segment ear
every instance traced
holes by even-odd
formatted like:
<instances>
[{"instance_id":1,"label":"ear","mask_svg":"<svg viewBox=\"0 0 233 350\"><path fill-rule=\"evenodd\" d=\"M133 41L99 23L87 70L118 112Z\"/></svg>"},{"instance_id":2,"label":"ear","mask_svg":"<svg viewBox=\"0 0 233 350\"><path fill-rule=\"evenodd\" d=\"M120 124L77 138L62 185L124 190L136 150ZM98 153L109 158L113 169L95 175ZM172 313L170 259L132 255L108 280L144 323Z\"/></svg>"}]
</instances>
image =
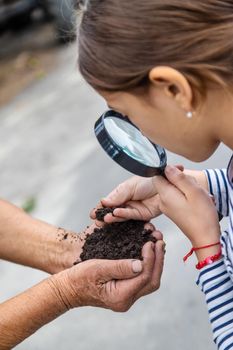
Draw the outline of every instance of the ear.
<instances>
[{"instance_id":1,"label":"ear","mask_svg":"<svg viewBox=\"0 0 233 350\"><path fill-rule=\"evenodd\" d=\"M183 74L176 70L170 67L163 66L159 66L152 69L149 73L149 79L152 84L163 89L164 93L169 97L174 99L179 105L183 109L188 112L188 111L192 110L192 106L193 94L192 89L189 83Z\"/></svg>"}]
</instances>

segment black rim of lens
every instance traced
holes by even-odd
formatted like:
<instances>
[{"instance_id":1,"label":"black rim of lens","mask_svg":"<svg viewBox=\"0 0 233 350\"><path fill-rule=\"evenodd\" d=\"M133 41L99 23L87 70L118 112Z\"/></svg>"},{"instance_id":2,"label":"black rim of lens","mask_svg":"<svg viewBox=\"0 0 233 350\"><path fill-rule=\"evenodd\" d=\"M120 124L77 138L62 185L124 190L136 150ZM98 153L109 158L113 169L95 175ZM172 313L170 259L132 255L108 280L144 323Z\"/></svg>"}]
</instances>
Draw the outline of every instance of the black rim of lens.
<instances>
[{"instance_id":1,"label":"black rim of lens","mask_svg":"<svg viewBox=\"0 0 233 350\"><path fill-rule=\"evenodd\" d=\"M143 164L126 154L116 142L115 142L107 131L104 124L104 119L111 117L116 117L125 121L126 121L138 129L128 118L113 110L108 110L99 118L95 124L95 134L100 144L107 154L116 162L124 168L129 171L140 176L147 177L151 177L157 175L164 175L164 171L167 164L167 159L165 150L160 146L153 143L149 140L153 146L159 157L160 161L159 167L153 167Z\"/></svg>"}]
</instances>

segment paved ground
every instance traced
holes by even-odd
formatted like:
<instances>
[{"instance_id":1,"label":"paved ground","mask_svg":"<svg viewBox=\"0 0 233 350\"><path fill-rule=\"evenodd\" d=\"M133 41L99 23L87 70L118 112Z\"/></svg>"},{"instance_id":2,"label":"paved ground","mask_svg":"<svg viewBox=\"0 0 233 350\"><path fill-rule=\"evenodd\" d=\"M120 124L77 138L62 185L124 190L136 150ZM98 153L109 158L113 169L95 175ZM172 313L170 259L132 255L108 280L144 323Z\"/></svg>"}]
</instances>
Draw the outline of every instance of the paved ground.
<instances>
[{"instance_id":1,"label":"paved ground","mask_svg":"<svg viewBox=\"0 0 233 350\"><path fill-rule=\"evenodd\" d=\"M101 197L121 181L129 176L127 172L117 166L102 152L93 135L93 123L106 107L104 103L81 79L75 68L76 48L72 47L58 53L59 67L47 77L31 86L0 111L0 196L20 205L30 196L34 196L37 201L35 216L44 220L76 230L82 229L89 222L88 215L89 211ZM41 350L45 349L68 350L74 349L85 350L100 350L104 349L115 350L162 350L213 350L206 310L202 296L195 284L196 273L193 267L194 261L183 267L182 258L189 246L178 230L167 219L159 218L154 222L164 233L167 243L167 256L161 289L155 294L142 299L126 314L115 314L109 311L92 308L84 308L72 311L43 328L16 349L23 350ZM0 302L16 294L44 278L46 274L5 262L0 262ZM216 154L207 164L198 164L199 168L210 166L225 166L231 152L223 147ZM171 163L183 162L186 166L195 167L191 163L170 154L169 158Z\"/></svg>"},{"instance_id":2,"label":"paved ground","mask_svg":"<svg viewBox=\"0 0 233 350\"><path fill-rule=\"evenodd\" d=\"M0 83L1 87L0 102L0 108L7 103L21 91L35 81L43 79L52 69L56 67L56 61L57 51L59 50L55 30L53 23L48 23L43 21L43 17L34 19L30 25L17 30L17 32L8 30L0 34L1 49L0 50Z\"/></svg>"}]
</instances>

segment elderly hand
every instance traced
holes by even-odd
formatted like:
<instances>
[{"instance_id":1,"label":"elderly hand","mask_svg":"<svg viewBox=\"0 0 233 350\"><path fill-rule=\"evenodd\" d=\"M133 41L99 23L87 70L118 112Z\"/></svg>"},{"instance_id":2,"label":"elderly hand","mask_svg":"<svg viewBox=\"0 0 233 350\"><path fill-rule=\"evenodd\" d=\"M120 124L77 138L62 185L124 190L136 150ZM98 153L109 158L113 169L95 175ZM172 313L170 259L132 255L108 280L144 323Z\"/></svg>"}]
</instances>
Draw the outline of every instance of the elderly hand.
<instances>
[{"instance_id":1,"label":"elderly hand","mask_svg":"<svg viewBox=\"0 0 233 350\"><path fill-rule=\"evenodd\" d=\"M106 308L114 311L121 312L127 311L138 298L154 291L158 289L160 285L160 281L163 268L164 256L164 243L161 239L155 243L149 242L145 244L142 251L143 261L130 259L124 260L92 260L86 261L61 272L55 275L50 278L53 287L57 296L67 309L82 306L93 306Z\"/></svg>"},{"instance_id":2,"label":"elderly hand","mask_svg":"<svg viewBox=\"0 0 233 350\"><path fill-rule=\"evenodd\" d=\"M68 268L72 266L76 262L80 262L79 258L82 251L83 246L85 242L86 237L92 233L98 226L94 223L86 228L84 231L78 234L61 228L57 232L56 257L51 264L49 272L56 273ZM155 227L150 223L145 223L145 229L149 229L153 231L153 235L159 240L163 239L161 232L155 229ZM103 223L98 223L98 225L103 225Z\"/></svg>"},{"instance_id":3,"label":"elderly hand","mask_svg":"<svg viewBox=\"0 0 233 350\"><path fill-rule=\"evenodd\" d=\"M57 238L56 251L57 249L56 259L53 259L51 266L52 273L56 273L73 266L74 263L79 261L80 254L82 253L82 249L85 242L86 237L92 233L97 226L96 224L92 224L80 233L64 230L66 229L60 228L57 231Z\"/></svg>"}]
</instances>

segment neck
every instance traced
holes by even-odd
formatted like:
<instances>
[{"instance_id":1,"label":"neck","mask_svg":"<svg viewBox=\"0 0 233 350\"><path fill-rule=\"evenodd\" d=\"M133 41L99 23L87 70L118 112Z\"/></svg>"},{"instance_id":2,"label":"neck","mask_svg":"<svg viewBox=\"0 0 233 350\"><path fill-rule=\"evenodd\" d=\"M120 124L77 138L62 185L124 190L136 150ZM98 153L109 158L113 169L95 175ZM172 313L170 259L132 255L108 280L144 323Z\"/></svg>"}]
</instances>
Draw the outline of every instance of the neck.
<instances>
[{"instance_id":1,"label":"neck","mask_svg":"<svg viewBox=\"0 0 233 350\"><path fill-rule=\"evenodd\" d=\"M212 125L213 134L216 139L216 141L221 142L233 150L233 94L229 92L221 91L219 89L211 92L211 96L207 97L207 104L209 119Z\"/></svg>"}]
</instances>

